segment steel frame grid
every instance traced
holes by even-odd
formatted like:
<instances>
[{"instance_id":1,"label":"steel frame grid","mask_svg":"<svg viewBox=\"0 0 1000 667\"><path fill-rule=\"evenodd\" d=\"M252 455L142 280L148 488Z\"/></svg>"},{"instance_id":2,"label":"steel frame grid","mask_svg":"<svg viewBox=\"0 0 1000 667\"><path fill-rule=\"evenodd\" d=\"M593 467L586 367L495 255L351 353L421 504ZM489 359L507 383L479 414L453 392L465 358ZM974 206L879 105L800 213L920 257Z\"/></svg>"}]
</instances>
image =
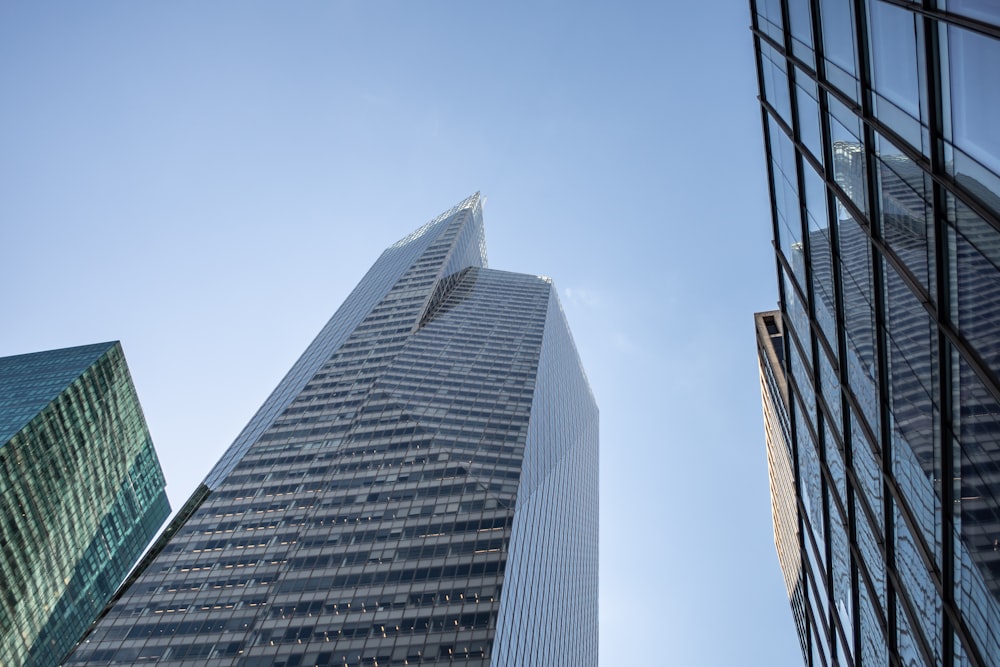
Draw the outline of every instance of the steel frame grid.
<instances>
[{"instance_id":1,"label":"steel frame grid","mask_svg":"<svg viewBox=\"0 0 1000 667\"><path fill-rule=\"evenodd\" d=\"M931 153L929 161L873 115L868 39L856 39L861 106L855 103L826 80L820 20L811 21L816 70L792 54L787 0L780 3L784 41L779 44L759 27L756 0L750 1L772 215L772 230L776 241L781 230L776 210L777 197L768 118L773 119L794 145L798 193L804 193L803 160L807 160L825 182L828 220L835 220L833 192L866 233L871 253L880 398L880 439L867 438L872 442L892 443L889 404L886 304L882 260L888 261L923 305L940 334L937 338L938 402L941 407L939 443L953 443L940 459L943 480L953 479L956 441L951 430L951 343L996 399L1000 397L1000 383L946 315L951 313L949 299L946 200L950 193L998 230L1000 219L945 172L941 118L939 43L936 22L945 20L993 36L1000 36L1000 28L970 19L960 19L927 6L920 8L900 0L884 0L892 4L918 13L923 17L930 111ZM801 142L795 83L796 68L786 66L790 113L794 130L762 96L765 92L761 41L765 42L818 85L824 163L833 165L827 94L837 98L862 120L868 206L872 217L865 216ZM877 159L874 151L876 130L899 147L933 180L935 298L932 302L917 279L879 235L879 227L870 220L880 220ZM871 521L871 509L859 488L853 464L851 424L847 408L851 408L863 431L871 430L853 392L843 390L847 375L844 312L837 225L829 225L838 338L836 355L817 320L806 205L800 195L799 212L806 272L804 293L779 243L774 242L782 312L787 315L782 270L791 278L790 285L808 305L811 331L797 332L808 337L812 356L823 353L833 358L840 386L842 443L838 443L847 473L848 535L851 549L852 607L859 609L859 571L870 589L871 581L858 547L853 498L859 498L867 520ZM954 593L952 539L942 539L942 568L935 567L934 555L924 542L911 511L893 476L891 447L881 447L884 498L892 498L919 547L918 552L930 572L943 603L941 660L954 663L953 629L972 664L985 664L957 608ZM883 520L888 584L886 610L877 609L883 614L890 662L898 664L895 589L904 590L900 598L920 642L924 661L933 665L930 648L915 621L913 606L900 582L895 565L892 504L886 501ZM812 363L812 380L820 422L809 425L820 456L825 529L829 531L829 489L834 482L826 458L825 429L819 427L832 416L822 393L818 364ZM791 419L792 439L800 524L805 520L795 419ZM867 35L865 2L852 0L856 35ZM804 398L795 379L788 377L794 399L788 410L802 409ZM852 631L855 657L861 646L860 615L855 613ZM785 328L786 359L793 344L802 349L793 328ZM950 507L953 491L951 484L942 484L942 507ZM953 517L944 511L943 536L952 535ZM832 564L828 558L824 583L832 589ZM813 17L820 17L820 0L813 0L809 6ZM804 525L800 527L800 548L805 551ZM870 596L874 607L879 608L877 596Z\"/></svg>"}]
</instances>

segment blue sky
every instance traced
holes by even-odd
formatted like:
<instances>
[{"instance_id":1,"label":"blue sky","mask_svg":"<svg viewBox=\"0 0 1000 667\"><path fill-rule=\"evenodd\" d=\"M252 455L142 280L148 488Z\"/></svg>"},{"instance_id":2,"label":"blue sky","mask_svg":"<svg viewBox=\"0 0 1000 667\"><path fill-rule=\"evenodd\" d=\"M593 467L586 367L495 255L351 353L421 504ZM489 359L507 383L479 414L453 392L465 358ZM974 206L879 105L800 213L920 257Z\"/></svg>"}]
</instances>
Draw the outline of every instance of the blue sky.
<instances>
[{"instance_id":1,"label":"blue sky","mask_svg":"<svg viewBox=\"0 0 1000 667\"><path fill-rule=\"evenodd\" d=\"M172 504L179 507L383 248L472 193L483 191L491 266L554 277L601 409L601 664L794 665L802 664L773 546L752 320L753 311L774 308L776 293L748 7L744 2L330 2L7 2L0 5L0 313L0 356L119 338L125 350L165 472Z\"/></svg>"}]
</instances>

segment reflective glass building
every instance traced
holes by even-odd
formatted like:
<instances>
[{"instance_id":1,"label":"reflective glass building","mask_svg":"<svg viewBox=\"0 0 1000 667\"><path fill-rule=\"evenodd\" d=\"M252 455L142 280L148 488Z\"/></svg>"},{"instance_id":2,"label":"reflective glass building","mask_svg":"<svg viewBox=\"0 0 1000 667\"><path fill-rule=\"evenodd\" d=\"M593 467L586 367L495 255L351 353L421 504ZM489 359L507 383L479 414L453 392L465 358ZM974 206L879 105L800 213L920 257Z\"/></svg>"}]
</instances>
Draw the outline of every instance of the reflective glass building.
<instances>
[{"instance_id":1,"label":"reflective glass building","mask_svg":"<svg viewBox=\"0 0 1000 667\"><path fill-rule=\"evenodd\" d=\"M533 665L594 666L597 662L598 413L552 283L546 278L487 269L480 199L475 194L386 250L213 469L122 594L67 662L73 665L131 664L237 666Z\"/></svg>"},{"instance_id":2,"label":"reflective glass building","mask_svg":"<svg viewBox=\"0 0 1000 667\"><path fill-rule=\"evenodd\" d=\"M1000 196L1000 85L1000 4L983 0L752 0L751 7L773 219L780 311L757 315L757 326L777 545L807 665L1000 665Z\"/></svg>"},{"instance_id":3,"label":"reflective glass building","mask_svg":"<svg viewBox=\"0 0 1000 667\"><path fill-rule=\"evenodd\" d=\"M104 607L169 514L163 478L120 345L114 342L0 358L0 664L51 667L70 651Z\"/></svg>"}]
</instances>

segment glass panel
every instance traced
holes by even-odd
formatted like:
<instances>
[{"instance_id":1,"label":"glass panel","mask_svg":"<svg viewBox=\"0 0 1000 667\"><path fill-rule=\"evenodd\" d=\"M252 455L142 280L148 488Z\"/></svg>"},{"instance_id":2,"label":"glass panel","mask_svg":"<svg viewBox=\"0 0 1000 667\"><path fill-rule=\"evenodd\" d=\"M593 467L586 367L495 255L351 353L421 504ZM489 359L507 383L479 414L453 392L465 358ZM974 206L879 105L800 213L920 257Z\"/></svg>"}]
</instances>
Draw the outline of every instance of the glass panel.
<instances>
[{"instance_id":1,"label":"glass panel","mask_svg":"<svg viewBox=\"0 0 1000 667\"><path fill-rule=\"evenodd\" d=\"M961 510L960 525L963 544L970 551L973 561L977 563L987 586L996 598L1000 601L1000 567L995 556L1000 544L1000 477L997 473L1000 456L1000 406L969 365L955 350L953 354L958 366L956 394L954 400L958 408L956 429L960 455L960 486L959 495Z\"/></svg>"},{"instance_id":2,"label":"glass panel","mask_svg":"<svg viewBox=\"0 0 1000 667\"><path fill-rule=\"evenodd\" d=\"M917 612L917 623L920 631L929 644L935 664L940 664L940 647L942 643L941 613L941 600L925 565L919 554L914 539L897 509L894 513L895 521L895 533L896 565L903 591ZM913 627L900 603L897 613L899 628L901 654L905 657L920 655L916 651L916 639L913 633ZM922 660L918 664L925 664Z\"/></svg>"},{"instance_id":3,"label":"glass panel","mask_svg":"<svg viewBox=\"0 0 1000 667\"><path fill-rule=\"evenodd\" d=\"M989 369L1000 377L1000 232L951 196L949 208L949 221L955 228L951 233L954 273L954 283L952 287L952 317L961 332L971 344Z\"/></svg>"},{"instance_id":4,"label":"glass panel","mask_svg":"<svg viewBox=\"0 0 1000 667\"><path fill-rule=\"evenodd\" d=\"M803 255L801 211L796 184L795 153L790 140L775 120L769 117L769 135L771 146L772 167L774 172L775 208L780 222L778 238L779 247L792 266L801 284L805 285L805 263Z\"/></svg>"},{"instance_id":5,"label":"glass panel","mask_svg":"<svg viewBox=\"0 0 1000 667\"><path fill-rule=\"evenodd\" d=\"M921 118L919 73L922 68L922 52L916 48L918 44L914 14L902 8L875 0L869 0L873 80L875 90L898 107L917 119Z\"/></svg>"},{"instance_id":6,"label":"glass panel","mask_svg":"<svg viewBox=\"0 0 1000 667\"><path fill-rule=\"evenodd\" d=\"M1000 22L1000 7L995 0L947 0L945 4L949 11L971 17L993 22Z\"/></svg>"},{"instance_id":7,"label":"glass panel","mask_svg":"<svg viewBox=\"0 0 1000 667\"><path fill-rule=\"evenodd\" d=\"M810 230L810 250L812 261L812 273L814 290L816 319L819 323L828 342L833 348L837 348L837 328L835 316L836 310L834 291L834 280L831 249L828 234L828 229L824 228L819 230Z\"/></svg>"},{"instance_id":8,"label":"glass panel","mask_svg":"<svg viewBox=\"0 0 1000 667\"><path fill-rule=\"evenodd\" d=\"M1000 124L996 123L997 111L1000 106L1000 86L982 84L988 81L995 81L996 72L1000 71L1000 41L950 25L948 33L950 100L952 140L956 147L996 174L1000 174Z\"/></svg>"},{"instance_id":9,"label":"glass panel","mask_svg":"<svg viewBox=\"0 0 1000 667\"><path fill-rule=\"evenodd\" d=\"M757 0L756 4L757 6L758 15L761 19L759 25L762 30L769 35L779 43L783 41L783 23L781 13L781 0Z\"/></svg>"},{"instance_id":10,"label":"glass panel","mask_svg":"<svg viewBox=\"0 0 1000 667\"><path fill-rule=\"evenodd\" d=\"M821 480L820 458L814 441L809 430L801 420L801 410L795 410L796 417L800 483L802 491L802 498L808 520L817 544L822 549L824 544L823 503Z\"/></svg>"},{"instance_id":11,"label":"glass panel","mask_svg":"<svg viewBox=\"0 0 1000 667\"><path fill-rule=\"evenodd\" d=\"M854 19L852 8L853 3L849 0L821 0L821 22L824 54L828 62L827 74L832 83L851 95L857 97L855 40Z\"/></svg>"},{"instance_id":12,"label":"glass panel","mask_svg":"<svg viewBox=\"0 0 1000 667\"><path fill-rule=\"evenodd\" d=\"M815 57L813 49L812 29L809 2L789 2L788 7L789 20L792 38L792 49L794 54L814 67Z\"/></svg>"},{"instance_id":13,"label":"glass panel","mask_svg":"<svg viewBox=\"0 0 1000 667\"><path fill-rule=\"evenodd\" d=\"M882 532L883 512L882 498L883 494L883 487L881 453L871 443L861 430L860 426L852 411L851 415L853 467L860 485L860 490L872 514L877 534L881 536ZM868 522L859 508L858 518L859 536L862 526L868 527ZM874 567L875 563L869 562L869 568ZM872 547L874 548L876 543L873 538Z\"/></svg>"},{"instance_id":14,"label":"glass panel","mask_svg":"<svg viewBox=\"0 0 1000 667\"><path fill-rule=\"evenodd\" d=\"M882 236L893 251L919 280L932 302L936 301L936 284L934 268L934 218L931 205L932 191L930 179L917 164L904 155L891 143L879 136L878 180L881 209Z\"/></svg>"},{"instance_id":15,"label":"glass panel","mask_svg":"<svg viewBox=\"0 0 1000 667\"><path fill-rule=\"evenodd\" d=\"M840 384L833 365L828 358L824 350L820 348L817 356L821 378L823 397L831 413L834 423L834 427L839 435L842 428L842 417L840 391Z\"/></svg>"},{"instance_id":16,"label":"glass panel","mask_svg":"<svg viewBox=\"0 0 1000 667\"><path fill-rule=\"evenodd\" d=\"M938 384L937 353L937 330L923 307L892 267L885 263L886 297L886 319L890 380L890 403L893 419L894 442L897 438L910 449L928 476L939 480L937 440L939 410L935 398Z\"/></svg>"},{"instance_id":17,"label":"glass panel","mask_svg":"<svg viewBox=\"0 0 1000 667\"><path fill-rule=\"evenodd\" d=\"M784 282L784 296L786 312L788 316L784 323L799 339L809 340L809 321L807 307L794 288L792 282L794 278L786 272L782 271Z\"/></svg>"},{"instance_id":18,"label":"glass panel","mask_svg":"<svg viewBox=\"0 0 1000 667\"><path fill-rule=\"evenodd\" d=\"M890 404L892 423L892 458L893 474L924 540L939 559L941 517L940 492L941 468L939 442L940 430L940 411L936 401L938 382L937 355L937 330L924 309L893 269L886 264L886 308L890 381Z\"/></svg>"},{"instance_id":19,"label":"glass panel","mask_svg":"<svg viewBox=\"0 0 1000 667\"><path fill-rule=\"evenodd\" d=\"M839 221L840 252L847 352L848 384L863 408L865 417L875 433L879 431L879 406L875 357L875 326L873 304L874 288L872 275L872 258L867 235L853 218L847 217Z\"/></svg>"},{"instance_id":20,"label":"glass panel","mask_svg":"<svg viewBox=\"0 0 1000 667\"><path fill-rule=\"evenodd\" d=\"M834 179L862 212L868 214L866 178L865 151L861 140L860 121L854 113L832 96L828 96L828 101L831 112L830 125L830 139L833 150L833 163Z\"/></svg>"},{"instance_id":21,"label":"glass panel","mask_svg":"<svg viewBox=\"0 0 1000 667\"><path fill-rule=\"evenodd\" d=\"M888 656L887 645L881 622L881 616L873 604L867 587L862 584L859 588L861 638L861 664L866 667L890 664Z\"/></svg>"},{"instance_id":22,"label":"glass panel","mask_svg":"<svg viewBox=\"0 0 1000 667\"><path fill-rule=\"evenodd\" d=\"M814 156L821 161L823 156L822 148L818 99L815 82L804 75L796 75L796 96L798 108L799 126L800 139Z\"/></svg>"},{"instance_id":23,"label":"glass panel","mask_svg":"<svg viewBox=\"0 0 1000 667\"><path fill-rule=\"evenodd\" d=\"M762 42L761 47L762 58L761 60L765 91L765 99L775 108L786 123L791 124L791 119L788 76L787 76L785 59L767 44Z\"/></svg>"},{"instance_id":24,"label":"glass panel","mask_svg":"<svg viewBox=\"0 0 1000 667\"><path fill-rule=\"evenodd\" d=\"M832 605L840 625L847 637L853 637L853 606L851 590L851 563L846 524L837 509L831 505L830 510L831 554L831 570L833 586L832 595ZM843 643L837 642L841 651L845 650ZM846 664L852 664L849 659Z\"/></svg>"}]
</instances>

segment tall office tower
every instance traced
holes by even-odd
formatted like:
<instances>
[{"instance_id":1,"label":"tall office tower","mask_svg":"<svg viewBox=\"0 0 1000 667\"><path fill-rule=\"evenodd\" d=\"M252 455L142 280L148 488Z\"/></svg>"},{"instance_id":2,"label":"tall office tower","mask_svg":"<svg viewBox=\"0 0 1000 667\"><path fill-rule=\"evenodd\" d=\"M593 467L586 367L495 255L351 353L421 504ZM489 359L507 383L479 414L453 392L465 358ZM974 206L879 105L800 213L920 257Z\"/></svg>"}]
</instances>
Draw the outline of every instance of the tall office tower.
<instances>
[{"instance_id":1,"label":"tall office tower","mask_svg":"<svg viewBox=\"0 0 1000 667\"><path fill-rule=\"evenodd\" d=\"M808 665L1000 665L1000 196L1000 135L996 119L1000 101L1000 4L981 0L750 0L772 207L780 312L758 314L757 323L777 548Z\"/></svg>"},{"instance_id":2,"label":"tall office tower","mask_svg":"<svg viewBox=\"0 0 1000 667\"><path fill-rule=\"evenodd\" d=\"M0 664L50 667L69 651L99 614L169 514L163 478L120 345L115 342L0 358Z\"/></svg>"},{"instance_id":3,"label":"tall office tower","mask_svg":"<svg viewBox=\"0 0 1000 667\"><path fill-rule=\"evenodd\" d=\"M169 536L68 662L73 665L135 664L232 666L401 665L597 665L598 413L555 292L549 279L487 269L480 200L476 194L387 249L235 441L168 530Z\"/></svg>"}]
</instances>

